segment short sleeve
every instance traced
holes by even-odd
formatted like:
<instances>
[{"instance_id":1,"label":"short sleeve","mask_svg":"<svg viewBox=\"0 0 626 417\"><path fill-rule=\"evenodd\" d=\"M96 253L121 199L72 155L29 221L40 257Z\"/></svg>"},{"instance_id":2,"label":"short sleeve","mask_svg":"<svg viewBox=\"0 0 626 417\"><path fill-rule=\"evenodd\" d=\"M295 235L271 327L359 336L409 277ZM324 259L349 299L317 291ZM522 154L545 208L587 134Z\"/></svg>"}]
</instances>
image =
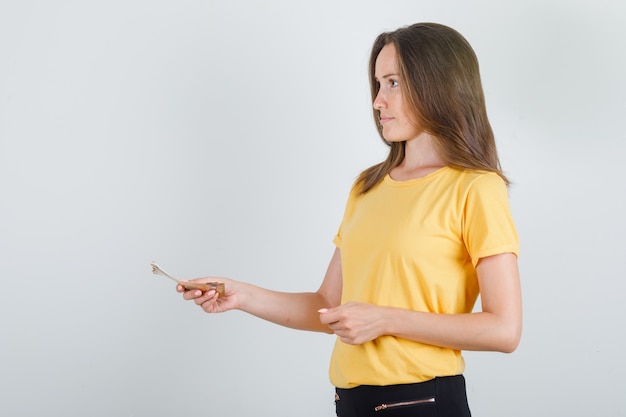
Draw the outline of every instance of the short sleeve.
<instances>
[{"instance_id":1,"label":"short sleeve","mask_svg":"<svg viewBox=\"0 0 626 417\"><path fill-rule=\"evenodd\" d=\"M470 186L467 193L463 221L463 238L473 265L476 266L479 260L485 257L503 253L514 253L517 257L519 253L519 240L516 228L511 213L507 188L502 178L494 173L486 173L477 177Z\"/></svg>"},{"instance_id":2,"label":"short sleeve","mask_svg":"<svg viewBox=\"0 0 626 417\"><path fill-rule=\"evenodd\" d=\"M358 192L355 184L350 191L347 201L345 205L342 221L340 225L336 234L333 239L333 242L337 248L341 249L342 236L342 232L343 226L348 219L352 214L354 210L355 201L358 196Z\"/></svg>"}]
</instances>

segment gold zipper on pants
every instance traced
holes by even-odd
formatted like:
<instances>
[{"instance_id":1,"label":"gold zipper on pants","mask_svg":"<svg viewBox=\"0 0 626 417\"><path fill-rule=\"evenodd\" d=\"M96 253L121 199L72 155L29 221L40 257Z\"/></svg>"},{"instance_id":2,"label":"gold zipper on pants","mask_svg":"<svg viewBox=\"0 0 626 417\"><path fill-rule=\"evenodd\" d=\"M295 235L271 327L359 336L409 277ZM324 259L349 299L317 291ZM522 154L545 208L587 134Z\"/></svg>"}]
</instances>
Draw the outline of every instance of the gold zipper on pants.
<instances>
[{"instance_id":1,"label":"gold zipper on pants","mask_svg":"<svg viewBox=\"0 0 626 417\"><path fill-rule=\"evenodd\" d=\"M435 401L435 397L431 397L425 399L410 401L399 402L387 404L382 404L378 406L374 407L374 411L381 411L390 408L404 406L415 405L429 403L434 403Z\"/></svg>"}]
</instances>

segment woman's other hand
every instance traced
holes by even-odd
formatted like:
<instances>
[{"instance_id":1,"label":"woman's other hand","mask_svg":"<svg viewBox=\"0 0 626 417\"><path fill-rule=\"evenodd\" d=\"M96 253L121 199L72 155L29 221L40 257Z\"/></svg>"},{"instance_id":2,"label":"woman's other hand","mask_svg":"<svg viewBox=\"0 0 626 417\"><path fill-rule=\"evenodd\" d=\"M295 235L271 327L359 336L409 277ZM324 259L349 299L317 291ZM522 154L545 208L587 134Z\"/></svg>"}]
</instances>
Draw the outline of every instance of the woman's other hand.
<instances>
[{"instance_id":1,"label":"woman's other hand","mask_svg":"<svg viewBox=\"0 0 626 417\"><path fill-rule=\"evenodd\" d=\"M319 310L320 316L320 321L328 326L344 343L355 345L361 344L375 339L384 334L384 324L386 320L386 308L367 303L351 302L340 306L332 308L326 308Z\"/></svg>"}]
</instances>

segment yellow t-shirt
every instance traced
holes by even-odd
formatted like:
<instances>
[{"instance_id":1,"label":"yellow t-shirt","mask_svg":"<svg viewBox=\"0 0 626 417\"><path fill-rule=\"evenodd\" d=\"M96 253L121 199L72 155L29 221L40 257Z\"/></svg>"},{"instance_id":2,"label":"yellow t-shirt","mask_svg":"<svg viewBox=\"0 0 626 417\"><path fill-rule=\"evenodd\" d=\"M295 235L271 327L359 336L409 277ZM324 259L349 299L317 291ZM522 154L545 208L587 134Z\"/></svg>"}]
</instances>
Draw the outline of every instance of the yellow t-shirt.
<instances>
[{"instance_id":1,"label":"yellow t-shirt","mask_svg":"<svg viewBox=\"0 0 626 417\"><path fill-rule=\"evenodd\" d=\"M352 190L345 209L344 217L334 241L341 252L343 282L342 303L356 301L426 312L450 314L471 312L479 292L475 266L480 258L506 252L518 254L519 241L510 211L506 184L497 174L444 167L422 178L398 182L387 176L365 195L359 196ZM462 374L465 365L460 351L425 344L391 336L384 336L357 346L343 343L337 338L331 358L329 377L335 386L345 389L360 385L384 385L422 382L436 377Z\"/></svg>"}]
</instances>

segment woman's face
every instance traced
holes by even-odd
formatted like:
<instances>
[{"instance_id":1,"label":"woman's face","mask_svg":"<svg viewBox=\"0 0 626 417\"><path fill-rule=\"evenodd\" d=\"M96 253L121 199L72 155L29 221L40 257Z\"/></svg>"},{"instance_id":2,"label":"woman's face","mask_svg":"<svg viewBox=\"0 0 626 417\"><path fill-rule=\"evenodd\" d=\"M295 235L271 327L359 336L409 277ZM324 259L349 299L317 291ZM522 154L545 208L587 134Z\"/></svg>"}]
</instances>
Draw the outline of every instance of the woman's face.
<instances>
[{"instance_id":1,"label":"woman's face","mask_svg":"<svg viewBox=\"0 0 626 417\"><path fill-rule=\"evenodd\" d=\"M394 43L389 43L382 48L376 60L375 67L375 77L379 85L379 91L373 103L373 108L379 111L379 118L382 129L382 135L385 140L389 142L398 142L410 140L418 136L423 131L414 120L415 118L411 113L403 97L399 72L396 49Z\"/></svg>"}]
</instances>

